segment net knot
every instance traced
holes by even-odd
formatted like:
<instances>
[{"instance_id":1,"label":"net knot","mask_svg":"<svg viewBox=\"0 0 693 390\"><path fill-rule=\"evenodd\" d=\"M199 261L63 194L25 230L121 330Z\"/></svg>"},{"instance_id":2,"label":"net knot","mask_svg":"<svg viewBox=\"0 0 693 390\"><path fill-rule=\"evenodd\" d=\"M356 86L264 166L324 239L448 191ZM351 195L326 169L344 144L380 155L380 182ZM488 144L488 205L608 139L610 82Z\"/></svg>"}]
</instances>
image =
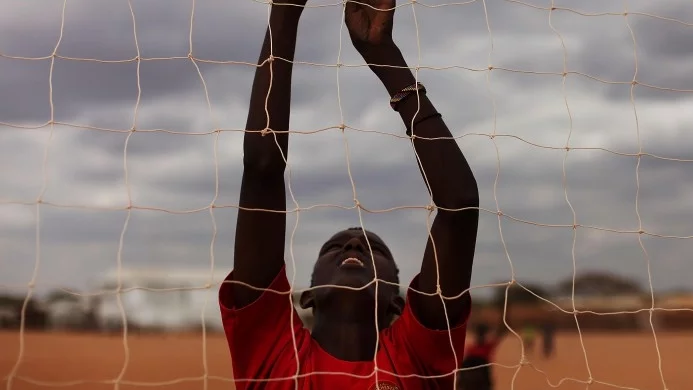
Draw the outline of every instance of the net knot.
<instances>
[{"instance_id":1,"label":"net knot","mask_svg":"<svg viewBox=\"0 0 693 390\"><path fill-rule=\"evenodd\" d=\"M260 135L264 137L266 135L271 131L269 128L265 128L260 131Z\"/></svg>"}]
</instances>

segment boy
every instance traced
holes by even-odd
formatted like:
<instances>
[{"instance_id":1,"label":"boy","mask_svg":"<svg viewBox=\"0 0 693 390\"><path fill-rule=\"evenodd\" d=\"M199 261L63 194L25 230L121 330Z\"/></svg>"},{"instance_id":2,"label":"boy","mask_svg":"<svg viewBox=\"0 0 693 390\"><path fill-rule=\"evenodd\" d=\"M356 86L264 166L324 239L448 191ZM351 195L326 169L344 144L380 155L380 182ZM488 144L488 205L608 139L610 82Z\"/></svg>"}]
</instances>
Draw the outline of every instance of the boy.
<instances>
[{"instance_id":1,"label":"boy","mask_svg":"<svg viewBox=\"0 0 693 390\"><path fill-rule=\"evenodd\" d=\"M303 327L287 293L290 289L285 270L286 201L284 175L288 145L291 75L298 22L306 0L274 0L269 23L252 89L244 143L244 164L236 232L234 269L220 289L220 304L225 330L231 353L237 389L453 389L454 372L462 362L467 320L472 303L466 291L469 287L477 232L479 199L477 185L471 169L444 122L416 80L391 37L395 0L372 0L345 4L345 20L353 45L368 64L388 65L370 67L391 96L391 107L400 114L409 135L432 139L412 138L421 170L425 173L433 200L438 208L420 270L409 286L425 294L409 292L406 301L399 295L399 274L391 252L380 237L371 232L353 228L336 233L320 249L311 280L312 289L303 293L300 299L301 307L313 309L314 323L312 333ZM376 273L381 282L371 283ZM456 298L442 300L436 291L444 296Z\"/></svg>"}]
</instances>

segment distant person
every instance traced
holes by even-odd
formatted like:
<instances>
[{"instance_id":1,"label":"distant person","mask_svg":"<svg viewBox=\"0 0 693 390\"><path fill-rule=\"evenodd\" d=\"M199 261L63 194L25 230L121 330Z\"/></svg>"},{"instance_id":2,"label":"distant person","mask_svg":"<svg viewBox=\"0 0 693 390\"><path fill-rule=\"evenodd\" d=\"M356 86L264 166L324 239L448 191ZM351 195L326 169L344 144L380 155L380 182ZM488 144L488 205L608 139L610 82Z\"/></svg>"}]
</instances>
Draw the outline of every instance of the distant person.
<instances>
[{"instance_id":1,"label":"distant person","mask_svg":"<svg viewBox=\"0 0 693 390\"><path fill-rule=\"evenodd\" d=\"M463 368L478 367L470 370L460 372L457 389L460 390L493 389L493 376L492 369L490 365L495 359L495 354L498 346L504 337L508 330L507 326L501 321L494 331L485 323L478 324L474 329L474 338L473 343L466 348L462 365ZM473 387L469 382L478 383L478 387ZM463 385L462 386L462 382L467 382Z\"/></svg>"},{"instance_id":2,"label":"distant person","mask_svg":"<svg viewBox=\"0 0 693 390\"><path fill-rule=\"evenodd\" d=\"M543 356L547 359L553 356L555 352L555 324L551 321L546 321L543 325L542 329L543 349Z\"/></svg>"},{"instance_id":3,"label":"distant person","mask_svg":"<svg viewBox=\"0 0 693 390\"><path fill-rule=\"evenodd\" d=\"M492 382L493 384L491 369L489 365L489 361L485 358L477 356L472 356L464 358L462 365L462 369L459 373L456 390L492 390Z\"/></svg>"},{"instance_id":4,"label":"distant person","mask_svg":"<svg viewBox=\"0 0 693 390\"><path fill-rule=\"evenodd\" d=\"M535 327L531 324L527 324L522 328L521 336L524 348L527 354L533 354L535 344L536 336L536 331Z\"/></svg>"}]
</instances>

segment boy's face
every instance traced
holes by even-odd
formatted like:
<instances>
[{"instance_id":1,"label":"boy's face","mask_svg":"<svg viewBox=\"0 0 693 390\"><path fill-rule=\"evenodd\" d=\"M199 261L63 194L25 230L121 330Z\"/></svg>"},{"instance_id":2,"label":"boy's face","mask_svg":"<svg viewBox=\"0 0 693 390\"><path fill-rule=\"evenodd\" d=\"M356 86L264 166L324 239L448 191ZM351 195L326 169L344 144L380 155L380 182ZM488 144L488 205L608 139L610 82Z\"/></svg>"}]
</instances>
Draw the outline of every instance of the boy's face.
<instances>
[{"instance_id":1,"label":"boy's face","mask_svg":"<svg viewBox=\"0 0 693 390\"><path fill-rule=\"evenodd\" d=\"M334 235L322 246L314 268L312 284L316 286L334 285L355 288L361 288L372 282L375 277L393 283L398 283L397 269L390 250L378 236L370 232L355 229L341 231ZM379 283L378 288L379 305L383 304L387 305L393 295L398 295L399 286ZM316 290L316 295L353 294L355 291L337 287L324 287ZM375 282L361 291L371 296L371 301L375 303Z\"/></svg>"}]
</instances>

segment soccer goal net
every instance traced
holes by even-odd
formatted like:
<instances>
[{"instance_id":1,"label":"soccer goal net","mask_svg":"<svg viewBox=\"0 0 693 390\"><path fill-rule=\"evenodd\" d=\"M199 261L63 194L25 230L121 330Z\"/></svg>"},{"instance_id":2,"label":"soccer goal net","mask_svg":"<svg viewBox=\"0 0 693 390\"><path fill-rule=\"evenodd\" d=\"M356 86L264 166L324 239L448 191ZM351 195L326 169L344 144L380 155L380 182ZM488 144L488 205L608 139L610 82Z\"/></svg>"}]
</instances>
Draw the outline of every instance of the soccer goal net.
<instances>
[{"instance_id":1,"label":"soccer goal net","mask_svg":"<svg viewBox=\"0 0 693 390\"><path fill-rule=\"evenodd\" d=\"M378 366L365 375L348 372L311 372L301 367L288 377L233 378L232 366L244 356L230 356L219 307L219 289L234 264L234 237L243 164L243 140L253 75L272 7L270 0L152 0L0 0L0 378L5 389L223 389L271 381L293 389L318 377L362 378L375 384L385 375L393 388L405 388L406 378L437 379L422 372L390 372ZM473 304L468 322L467 350L479 347L475 331L481 324L500 336L498 347L487 358L496 389L684 389L693 380L686 362L691 357L693 320L693 222L690 199L693 176L693 77L693 8L685 0L653 1L475 0L399 0L396 5L393 37L473 169L480 191L479 224L470 292ZM344 20L345 0L309 0L301 18L294 61L289 152L285 177L287 198L286 271L292 289L284 295L309 330L313 322L312 311L298 307L299 294L310 289L312 270L321 245L335 232L351 226L373 231L384 239L398 265L402 297L419 271L436 208L422 179L412 141L381 83L352 46ZM462 389L466 373L485 367L462 367L464 356L455 355L456 370L445 373Z\"/></svg>"}]
</instances>

